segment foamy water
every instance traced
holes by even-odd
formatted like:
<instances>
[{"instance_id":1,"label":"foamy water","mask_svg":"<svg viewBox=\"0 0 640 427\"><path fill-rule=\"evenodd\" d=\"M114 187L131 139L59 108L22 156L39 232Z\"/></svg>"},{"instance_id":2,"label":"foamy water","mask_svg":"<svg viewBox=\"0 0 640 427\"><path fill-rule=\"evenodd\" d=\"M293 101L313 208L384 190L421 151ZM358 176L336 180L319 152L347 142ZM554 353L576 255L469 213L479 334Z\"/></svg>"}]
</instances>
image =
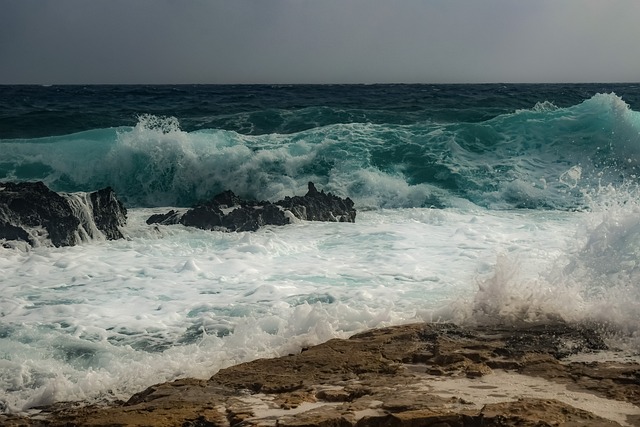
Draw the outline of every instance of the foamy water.
<instances>
[{"instance_id":1,"label":"foamy water","mask_svg":"<svg viewBox=\"0 0 640 427\"><path fill-rule=\"evenodd\" d=\"M155 209L130 210L127 240L91 242L70 248L36 248L29 251L2 249L0 268L4 283L1 302L2 328L0 371L1 398L6 410L15 411L60 400L124 398L154 383L186 376L207 378L221 368L254 358L282 355L334 337L344 337L367 328L424 320L457 321L490 318L533 320L542 313L565 313L569 319L584 316L584 288L549 286L549 275L560 264L565 266L577 236L593 214L534 211L491 211L479 209L413 209L360 212L356 224L305 222L248 233L208 232L176 226L147 226L144 221Z\"/></svg>"},{"instance_id":2,"label":"foamy water","mask_svg":"<svg viewBox=\"0 0 640 427\"><path fill-rule=\"evenodd\" d=\"M75 247L0 248L0 411L14 412L57 401L124 399L152 384L185 376L208 378L223 367L257 358L288 354L306 346L374 327L418 321L494 322L596 321L616 332L610 342L637 357L640 344L640 197L638 189L640 133L639 90L636 86L550 85L381 86L329 87L10 87L10 102L0 103L5 131L0 137L0 180L45 182L53 191L80 192L111 186L130 210L124 241L87 240ZM190 206L228 188L246 199L276 199L305 193L309 180L325 191L353 199L359 212L355 224L302 222L252 233L225 233L145 224L148 215L169 210L165 205Z\"/></svg>"}]
</instances>

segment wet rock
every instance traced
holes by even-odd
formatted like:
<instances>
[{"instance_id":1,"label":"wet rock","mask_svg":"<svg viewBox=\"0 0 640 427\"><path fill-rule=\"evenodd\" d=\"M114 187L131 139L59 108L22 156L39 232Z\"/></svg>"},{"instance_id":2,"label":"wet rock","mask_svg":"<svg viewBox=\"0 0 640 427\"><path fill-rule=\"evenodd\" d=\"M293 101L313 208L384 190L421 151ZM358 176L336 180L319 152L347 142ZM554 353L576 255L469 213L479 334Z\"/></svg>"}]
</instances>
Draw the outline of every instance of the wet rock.
<instances>
[{"instance_id":1,"label":"wet rock","mask_svg":"<svg viewBox=\"0 0 640 427\"><path fill-rule=\"evenodd\" d=\"M307 194L304 196L287 197L283 200L276 202L276 204L292 212L294 216L302 220L317 221L355 222L356 212L353 201L349 198L340 198L329 193L319 192L313 183L309 181Z\"/></svg>"},{"instance_id":2,"label":"wet rock","mask_svg":"<svg viewBox=\"0 0 640 427\"><path fill-rule=\"evenodd\" d=\"M52 191L41 182L31 182L19 183L8 182L0 184L0 217L5 224L10 224L11 228L4 226L11 232L0 237L11 240L16 237L29 243L33 246L38 245L39 240L48 239L55 246L70 246L77 243L74 234L80 225L80 221L74 214L67 200L62 196Z\"/></svg>"},{"instance_id":3,"label":"wet rock","mask_svg":"<svg viewBox=\"0 0 640 427\"><path fill-rule=\"evenodd\" d=\"M287 197L283 200L273 203L266 201L245 201L228 190L215 196L210 200L200 204L182 213L172 210L165 214L155 214L147 219L147 224L161 224L165 225L180 224L207 230L236 231L255 231L264 226L271 225L280 226L289 224L291 215L301 220L318 221L354 222L356 214L353 202L348 198L343 199L331 194L317 191L314 184L310 182L308 192L305 196Z\"/></svg>"},{"instance_id":4,"label":"wet rock","mask_svg":"<svg viewBox=\"0 0 640 427\"><path fill-rule=\"evenodd\" d=\"M270 203L266 203L262 205L246 206L242 206L233 210L223 218L223 226L230 231L255 231L264 226L269 225L281 226L290 223L284 212L275 205Z\"/></svg>"},{"instance_id":5,"label":"wet rock","mask_svg":"<svg viewBox=\"0 0 640 427\"><path fill-rule=\"evenodd\" d=\"M207 230L218 229L222 227L222 221L224 216L225 216L221 209L214 202L197 206L189 210L177 219L178 223L185 225Z\"/></svg>"},{"instance_id":6,"label":"wet rock","mask_svg":"<svg viewBox=\"0 0 640 427\"><path fill-rule=\"evenodd\" d=\"M146 221L147 224L160 224L165 225L178 224L182 214L175 210L171 210L164 214L154 214L149 217Z\"/></svg>"},{"instance_id":7,"label":"wet rock","mask_svg":"<svg viewBox=\"0 0 640 427\"><path fill-rule=\"evenodd\" d=\"M91 193L57 193L51 190L43 182L25 182L19 183L5 182L0 184L0 238L9 241L24 241L32 246L51 245L58 247L75 245L84 239L97 238L118 239L123 237L119 228L126 223L126 209L117 199L112 189L108 188Z\"/></svg>"},{"instance_id":8,"label":"wet rock","mask_svg":"<svg viewBox=\"0 0 640 427\"><path fill-rule=\"evenodd\" d=\"M235 231L255 231L266 225L284 225L289 223L288 219L280 208L269 202L253 203L242 201L237 205L228 205L229 202L236 202L240 201L231 191L218 196L208 202L201 204L181 214L173 210L165 214L153 215L147 220L148 224L158 223L163 225L178 224L208 230Z\"/></svg>"},{"instance_id":9,"label":"wet rock","mask_svg":"<svg viewBox=\"0 0 640 427\"><path fill-rule=\"evenodd\" d=\"M126 217L127 211L123 204L118 200L114 191L111 186L97 191L89 193L91 204L91 209L93 216L93 220L96 226L108 240L116 240L124 237L119 228L126 224Z\"/></svg>"},{"instance_id":10,"label":"wet rock","mask_svg":"<svg viewBox=\"0 0 640 427\"><path fill-rule=\"evenodd\" d=\"M18 240L28 242L30 241L28 233L21 227L16 226L4 220L0 220L0 234L1 238L8 240Z\"/></svg>"}]
</instances>

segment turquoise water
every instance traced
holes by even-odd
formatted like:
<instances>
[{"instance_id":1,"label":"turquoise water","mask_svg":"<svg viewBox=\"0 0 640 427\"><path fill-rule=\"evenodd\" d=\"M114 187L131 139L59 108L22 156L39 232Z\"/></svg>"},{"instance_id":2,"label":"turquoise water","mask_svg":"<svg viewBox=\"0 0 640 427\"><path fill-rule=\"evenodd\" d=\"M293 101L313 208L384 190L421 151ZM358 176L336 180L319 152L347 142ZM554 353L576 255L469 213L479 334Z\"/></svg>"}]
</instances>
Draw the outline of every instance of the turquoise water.
<instances>
[{"instance_id":1,"label":"turquoise water","mask_svg":"<svg viewBox=\"0 0 640 427\"><path fill-rule=\"evenodd\" d=\"M228 188L244 197L273 199L302 191L310 179L329 191L358 200L362 208L450 206L452 199L461 198L481 206L500 208L577 209L585 207L584 192L598 185L635 183L639 158L640 113L626 102L638 102L640 88L636 85L601 87L594 85L535 85L383 86L302 86L280 87L253 86L137 87L2 87L5 96L0 124L0 179L42 180L57 191L90 191L110 184L130 207L147 207L169 205L189 206Z\"/></svg>"},{"instance_id":2,"label":"turquoise water","mask_svg":"<svg viewBox=\"0 0 640 427\"><path fill-rule=\"evenodd\" d=\"M96 239L65 248L0 245L0 410L11 413L62 400L102 401L125 398L155 383L187 376L206 378L230 364L299 351L303 347L374 327L418 321L481 323L545 322L558 320L600 322L613 331L609 342L637 356L640 343L640 194L637 183L640 158L640 85L378 85L374 86L0 86L0 180L42 180L56 191L91 191L111 185L130 212L122 241ZM355 224L298 222L253 233L225 233L174 226L148 226L144 221L152 214L186 206L228 189L243 197L275 200L305 193L309 180L325 191L354 199L358 213Z\"/></svg>"}]
</instances>

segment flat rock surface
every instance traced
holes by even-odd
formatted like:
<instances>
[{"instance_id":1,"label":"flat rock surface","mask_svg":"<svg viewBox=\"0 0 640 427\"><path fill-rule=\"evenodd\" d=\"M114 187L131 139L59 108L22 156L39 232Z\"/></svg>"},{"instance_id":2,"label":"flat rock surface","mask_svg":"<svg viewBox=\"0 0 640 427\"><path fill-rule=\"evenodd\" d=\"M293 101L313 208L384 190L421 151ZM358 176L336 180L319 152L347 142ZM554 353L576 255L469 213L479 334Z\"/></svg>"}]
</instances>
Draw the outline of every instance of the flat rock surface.
<instances>
[{"instance_id":1,"label":"flat rock surface","mask_svg":"<svg viewBox=\"0 0 640 427\"><path fill-rule=\"evenodd\" d=\"M443 324L413 324L369 331L344 340L334 339L296 354L274 359L262 359L221 370L208 380L184 379L153 386L135 395L127 402L114 402L98 405L63 403L44 408L29 417L0 416L0 425L9 426L418 426L640 426L640 357L613 351L607 348L598 331L585 326L560 324L517 327L461 327Z\"/></svg>"}]
</instances>

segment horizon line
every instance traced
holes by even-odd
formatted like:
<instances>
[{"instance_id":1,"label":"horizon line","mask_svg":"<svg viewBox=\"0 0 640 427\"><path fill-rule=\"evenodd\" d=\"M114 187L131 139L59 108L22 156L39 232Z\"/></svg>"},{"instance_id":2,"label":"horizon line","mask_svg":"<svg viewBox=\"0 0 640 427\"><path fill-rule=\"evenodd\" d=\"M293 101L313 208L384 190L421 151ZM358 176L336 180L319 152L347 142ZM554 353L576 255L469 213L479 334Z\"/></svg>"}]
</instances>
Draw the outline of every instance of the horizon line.
<instances>
[{"instance_id":1,"label":"horizon line","mask_svg":"<svg viewBox=\"0 0 640 427\"><path fill-rule=\"evenodd\" d=\"M640 84L640 81L613 81L565 82L501 82L495 82L405 82L387 82L365 83L245 83L143 83L0 83L0 86L39 86L43 87L60 86L376 86L425 85L435 86L454 85L581 85L608 84L612 85L621 84Z\"/></svg>"}]
</instances>

